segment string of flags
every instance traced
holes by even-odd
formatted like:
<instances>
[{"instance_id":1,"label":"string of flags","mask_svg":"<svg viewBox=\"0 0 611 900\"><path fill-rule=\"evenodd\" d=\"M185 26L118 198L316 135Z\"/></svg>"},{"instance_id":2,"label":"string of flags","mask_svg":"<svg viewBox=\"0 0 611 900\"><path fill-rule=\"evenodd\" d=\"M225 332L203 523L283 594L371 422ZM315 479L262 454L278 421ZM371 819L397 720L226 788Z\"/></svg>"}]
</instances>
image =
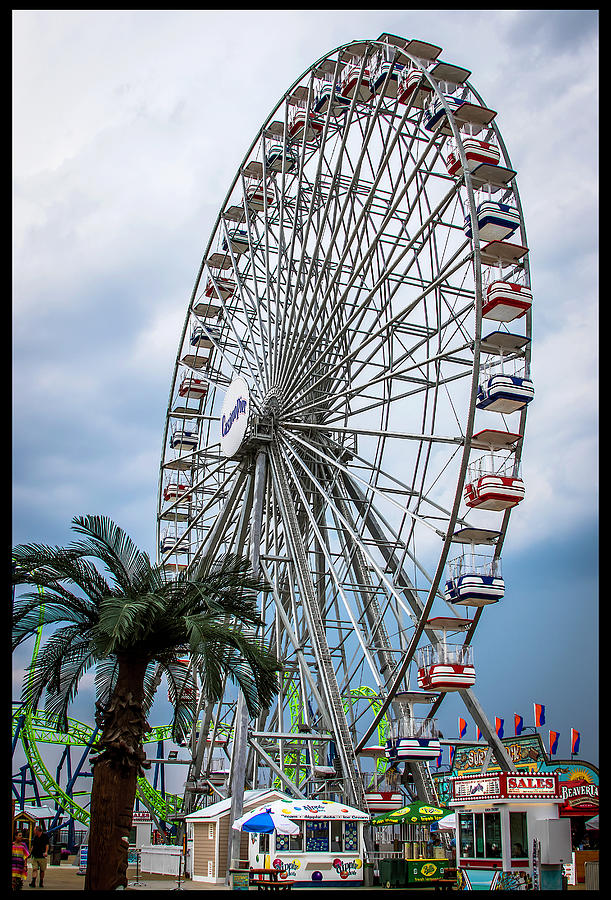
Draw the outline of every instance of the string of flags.
<instances>
[{"instance_id":1,"label":"string of flags","mask_svg":"<svg viewBox=\"0 0 611 900\"><path fill-rule=\"evenodd\" d=\"M535 727L539 728L545 725L545 704L534 703L533 708ZM557 753L560 736L560 732L549 729L548 747L549 755L553 756ZM571 756L578 754L580 743L580 731L571 727L570 732ZM514 713L514 736L520 736L525 726L522 714ZM504 738L505 719L497 716L495 720L495 728L498 738ZM467 732L467 723L464 718L458 717L458 739L463 739ZM455 750L454 746L449 746L449 762L452 766ZM482 733L480 727L476 725L476 739L479 743L482 739ZM436 761L436 766L441 767L443 751L440 751Z\"/></svg>"}]
</instances>

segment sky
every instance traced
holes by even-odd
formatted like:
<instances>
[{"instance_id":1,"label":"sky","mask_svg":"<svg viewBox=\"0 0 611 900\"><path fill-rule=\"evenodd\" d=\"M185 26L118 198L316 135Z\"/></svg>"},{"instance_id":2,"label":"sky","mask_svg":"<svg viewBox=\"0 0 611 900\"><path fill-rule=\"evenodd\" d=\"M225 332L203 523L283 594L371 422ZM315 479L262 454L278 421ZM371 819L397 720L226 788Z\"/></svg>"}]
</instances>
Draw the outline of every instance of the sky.
<instances>
[{"instance_id":1,"label":"sky","mask_svg":"<svg viewBox=\"0 0 611 900\"><path fill-rule=\"evenodd\" d=\"M237 168L260 127L287 88L320 57L343 44L388 32L442 46L441 58L472 70L470 81L492 109L516 171L530 249L533 303L532 375L536 394L529 409L522 464L527 497L513 515L502 555L507 597L479 624L475 642L478 697L490 720L505 718L505 735L512 733L514 712L533 726L533 702L546 704L547 728L561 732L557 758L570 757L570 728L581 731L580 758L598 765L598 12L594 10L350 10L57 10L13 10L13 163L12 438L13 442L12 541L62 544L72 540L71 517L91 513L109 515L154 557L158 471L171 379L186 309L205 247ZM457 736L459 715L468 719L468 738L476 731L458 696L443 703L438 721L446 736ZM18 697L25 660L22 654L13 661L13 696ZM79 718L92 722L88 707L84 689Z\"/></svg>"}]
</instances>

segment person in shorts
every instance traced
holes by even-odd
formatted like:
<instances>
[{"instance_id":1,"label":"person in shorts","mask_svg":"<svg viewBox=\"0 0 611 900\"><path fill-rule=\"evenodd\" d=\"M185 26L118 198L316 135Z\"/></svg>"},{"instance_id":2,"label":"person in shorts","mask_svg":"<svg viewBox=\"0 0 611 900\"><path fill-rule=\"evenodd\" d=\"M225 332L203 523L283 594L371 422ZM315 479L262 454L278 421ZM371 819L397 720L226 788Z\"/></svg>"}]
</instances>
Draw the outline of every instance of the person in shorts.
<instances>
[{"instance_id":1,"label":"person in shorts","mask_svg":"<svg viewBox=\"0 0 611 900\"><path fill-rule=\"evenodd\" d=\"M49 849L49 843L47 835L40 826L36 826L34 832L32 839L32 845L30 855L32 862L32 879L29 883L30 887L36 887L36 873L39 872L39 887L43 887L44 877L47 864L47 856Z\"/></svg>"}]
</instances>

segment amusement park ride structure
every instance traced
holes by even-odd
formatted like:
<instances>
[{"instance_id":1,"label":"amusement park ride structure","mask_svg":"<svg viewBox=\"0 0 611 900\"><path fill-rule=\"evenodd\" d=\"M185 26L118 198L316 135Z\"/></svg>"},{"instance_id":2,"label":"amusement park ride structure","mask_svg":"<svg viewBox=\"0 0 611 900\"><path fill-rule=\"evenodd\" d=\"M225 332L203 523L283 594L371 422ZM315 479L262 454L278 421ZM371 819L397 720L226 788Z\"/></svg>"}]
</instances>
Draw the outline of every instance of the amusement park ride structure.
<instances>
[{"instance_id":1,"label":"amusement park ride structure","mask_svg":"<svg viewBox=\"0 0 611 900\"><path fill-rule=\"evenodd\" d=\"M261 602L261 638L272 646L285 665L275 704L251 724L236 690L209 705L193 672L194 729L183 741L190 753L184 797L171 799L141 783L139 798L162 820L194 811L211 795L233 795L237 817L244 788L276 785L293 796L335 797L366 811L373 774L365 766L373 755L379 772L403 762L402 787L430 803L437 799L427 762L439 755L442 742L434 717L447 692L458 692L503 771L514 767L476 697L472 640L484 608L505 597L500 558L512 508L525 496L520 461L528 404L535 396L530 371L531 302L528 249L516 177L492 110L487 108L462 67L440 60L440 47L383 33L378 39L346 43L315 62L283 95L252 142L221 205L189 302L172 378L160 468L157 534L160 561L171 575L205 554L240 553L269 582L270 592ZM31 715L20 727L32 760L45 723ZM48 795L80 822L84 813L54 791L49 777ZM155 732L160 766L165 730ZM92 737L73 725L83 747Z\"/></svg>"}]
</instances>

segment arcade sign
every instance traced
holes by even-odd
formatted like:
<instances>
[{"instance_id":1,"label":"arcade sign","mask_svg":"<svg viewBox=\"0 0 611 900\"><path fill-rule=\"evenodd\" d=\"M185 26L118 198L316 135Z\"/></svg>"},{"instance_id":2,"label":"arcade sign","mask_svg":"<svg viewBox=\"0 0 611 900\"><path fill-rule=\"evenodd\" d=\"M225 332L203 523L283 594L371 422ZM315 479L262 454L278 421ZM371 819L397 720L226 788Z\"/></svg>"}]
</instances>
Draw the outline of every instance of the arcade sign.
<instances>
[{"instance_id":1,"label":"arcade sign","mask_svg":"<svg viewBox=\"0 0 611 900\"><path fill-rule=\"evenodd\" d=\"M247 428L249 416L249 387L243 378L237 377L231 384L226 393L220 416L220 446L222 454L229 458L235 456L242 444Z\"/></svg>"}]
</instances>

